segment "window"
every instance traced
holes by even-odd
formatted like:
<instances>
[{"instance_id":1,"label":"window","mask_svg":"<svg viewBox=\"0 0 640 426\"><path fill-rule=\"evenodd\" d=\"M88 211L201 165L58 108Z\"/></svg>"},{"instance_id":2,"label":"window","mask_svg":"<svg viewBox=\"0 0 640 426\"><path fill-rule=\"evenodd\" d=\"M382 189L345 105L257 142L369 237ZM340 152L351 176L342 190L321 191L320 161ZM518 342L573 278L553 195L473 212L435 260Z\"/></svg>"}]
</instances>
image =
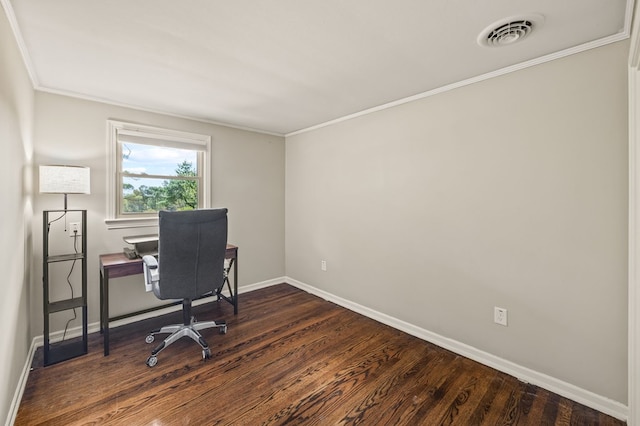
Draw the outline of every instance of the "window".
<instances>
[{"instance_id":1,"label":"window","mask_svg":"<svg viewBox=\"0 0 640 426\"><path fill-rule=\"evenodd\" d=\"M190 210L209 207L208 187L210 160L210 136L182 132L109 120L109 179L108 192L109 216L106 221L109 228L152 226L157 224L157 212L161 210Z\"/></svg>"}]
</instances>

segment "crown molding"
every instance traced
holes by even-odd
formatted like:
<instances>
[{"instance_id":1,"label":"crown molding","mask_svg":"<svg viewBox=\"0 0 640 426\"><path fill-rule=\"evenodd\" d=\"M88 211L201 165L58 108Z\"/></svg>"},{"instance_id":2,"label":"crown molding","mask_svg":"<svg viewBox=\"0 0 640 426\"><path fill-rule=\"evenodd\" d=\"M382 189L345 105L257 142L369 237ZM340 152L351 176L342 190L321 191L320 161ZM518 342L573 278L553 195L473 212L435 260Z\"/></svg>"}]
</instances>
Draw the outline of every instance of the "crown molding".
<instances>
[{"instance_id":1,"label":"crown molding","mask_svg":"<svg viewBox=\"0 0 640 426\"><path fill-rule=\"evenodd\" d=\"M308 132L370 114L426 98L442 93L507 74L566 57L575 54L627 39L631 34L626 23L624 31L616 34L566 49L516 64L494 71L456 82L421 93L348 115L300 130L285 134L285 138ZM628 0L627 4L633 5L633 0Z\"/></svg>"},{"instance_id":2,"label":"crown molding","mask_svg":"<svg viewBox=\"0 0 640 426\"><path fill-rule=\"evenodd\" d=\"M23 60L26 69L32 84L34 90L40 85L32 62L25 43L19 28L17 20L12 6L9 0L0 0L0 4L4 10L15 40Z\"/></svg>"}]
</instances>

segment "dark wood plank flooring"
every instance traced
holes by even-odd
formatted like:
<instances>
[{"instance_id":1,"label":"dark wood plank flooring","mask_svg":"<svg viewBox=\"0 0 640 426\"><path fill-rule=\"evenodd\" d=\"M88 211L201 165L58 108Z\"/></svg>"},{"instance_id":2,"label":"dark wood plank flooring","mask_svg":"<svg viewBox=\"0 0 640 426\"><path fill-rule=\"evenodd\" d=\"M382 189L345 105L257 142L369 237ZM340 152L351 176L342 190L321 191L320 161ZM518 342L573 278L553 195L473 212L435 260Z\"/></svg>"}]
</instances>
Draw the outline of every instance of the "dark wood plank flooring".
<instances>
[{"instance_id":1,"label":"dark wood plank flooring","mask_svg":"<svg viewBox=\"0 0 640 426\"><path fill-rule=\"evenodd\" d=\"M42 367L42 348L38 349L17 416L16 425L76 425L99 424L126 425L264 425L291 424L327 425L346 424L381 425L487 425L504 424L535 425L620 425L625 423L574 402L381 324L290 286L283 284L241 295L238 315L234 316L231 306L225 302L212 302L193 309L200 320L226 319L229 327L225 336L212 329L202 331L213 352L213 359L203 362L198 344L187 339L175 343L160 353L158 365L150 369L144 364L152 346L143 342L147 332L164 324L181 321L179 312L111 329L111 355L103 358L101 334L90 334L89 354L48 367Z\"/></svg>"}]
</instances>

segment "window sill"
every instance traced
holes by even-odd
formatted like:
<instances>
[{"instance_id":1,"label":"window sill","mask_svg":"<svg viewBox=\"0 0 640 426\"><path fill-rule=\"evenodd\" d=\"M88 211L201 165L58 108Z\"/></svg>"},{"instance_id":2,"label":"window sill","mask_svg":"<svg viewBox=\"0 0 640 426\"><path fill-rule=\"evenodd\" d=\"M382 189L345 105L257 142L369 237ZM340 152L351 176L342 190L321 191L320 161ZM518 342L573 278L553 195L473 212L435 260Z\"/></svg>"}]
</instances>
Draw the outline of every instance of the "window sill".
<instances>
[{"instance_id":1,"label":"window sill","mask_svg":"<svg viewBox=\"0 0 640 426\"><path fill-rule=\"evenodd\" d=\"M105 219L105 223L108 230L115 229L137 228L146 227L158 227L158 217L152 217L150 218L134 218L112 219Z\"/></svg>"}]
</instances>

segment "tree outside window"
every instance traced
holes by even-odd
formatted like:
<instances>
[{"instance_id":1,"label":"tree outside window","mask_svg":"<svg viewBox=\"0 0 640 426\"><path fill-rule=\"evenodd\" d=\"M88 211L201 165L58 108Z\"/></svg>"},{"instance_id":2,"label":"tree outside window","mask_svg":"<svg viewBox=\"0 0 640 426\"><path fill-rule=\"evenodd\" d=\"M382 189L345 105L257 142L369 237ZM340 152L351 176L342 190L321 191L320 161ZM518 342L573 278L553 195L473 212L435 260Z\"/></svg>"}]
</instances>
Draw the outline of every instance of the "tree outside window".
<instances>
[{"instance_id":1,"label":"tree outside window","mask_svg":"<svg viewBox=\"0 0 640 426\"><path fill-rule=\"evenodd\" d=\"M120 151L122 168L121 177L121 204L120 211L121 215L142 214L154 214L161 210L177 211L182 210L193 210L199 207L199 195L200 179L198 171L198 151L187 150L170 147L146 144L122 143Z\"/></svg>"}]
</instances>

